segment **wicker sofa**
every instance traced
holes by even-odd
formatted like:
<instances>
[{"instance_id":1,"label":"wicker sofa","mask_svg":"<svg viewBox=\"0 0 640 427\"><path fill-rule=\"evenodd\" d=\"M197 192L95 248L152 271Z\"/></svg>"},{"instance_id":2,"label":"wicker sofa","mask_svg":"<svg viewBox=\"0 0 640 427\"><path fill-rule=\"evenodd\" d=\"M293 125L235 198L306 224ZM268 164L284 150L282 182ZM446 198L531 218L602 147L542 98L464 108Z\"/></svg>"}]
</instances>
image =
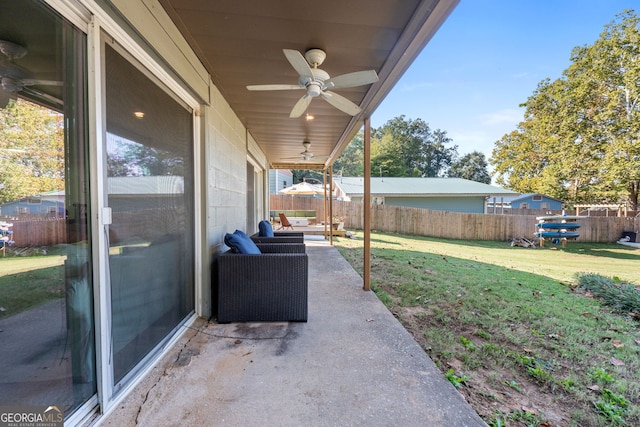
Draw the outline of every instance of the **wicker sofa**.
<instances>
[{"instance_id":1,"label":"wicker sofa","mask_svg":"<svg viewBox=\"0 0 640 427\"><path fill-rule=\"evenodd\" d=\"M308 312L308 257L305 251L304 244L290 243L271 244L257 243L262 254L241 254L228 251L221 254L217 259L217 285L213 292L217 295L217 323L246 322L285 321L307 322Z\"/></svg>"}]
</instances>

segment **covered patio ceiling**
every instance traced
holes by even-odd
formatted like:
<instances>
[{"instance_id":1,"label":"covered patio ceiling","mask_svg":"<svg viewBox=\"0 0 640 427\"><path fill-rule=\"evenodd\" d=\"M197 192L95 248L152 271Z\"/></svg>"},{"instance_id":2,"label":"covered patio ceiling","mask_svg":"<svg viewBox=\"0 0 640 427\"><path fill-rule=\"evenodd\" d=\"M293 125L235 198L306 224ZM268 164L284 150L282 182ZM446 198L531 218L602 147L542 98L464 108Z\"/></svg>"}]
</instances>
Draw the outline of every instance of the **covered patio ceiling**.
<instances>
[{"instance_id":1,"label":"covered patio ceiling","mask_svg":"<svg viewBox=\"0 0 640 427\"><path fill-rule=\"evenodd\" d=\"M332 164L362 126L364 119L371 115L454 8L459 0L327 0L323 2L303 0L296 1L234 0L159 0L209 72L214 83L267 156L272 169L324 169ZM248 91L246 85L281 84L296 85L299 75L285 57L283 49L297 50L303 54L310 48L319 48L327 53L326 61L319 67L333 77L356 71L375 70L380 79L372 84L334 90L362 108L361 112L352 117L330 105L321 97L313 98L307 112L313 119L308 121L305 113L300 118L289 118L290 112L305 90ZM302 160L303 141L311 142L309 150L315 155L311 160Z\"/></svg>"}]
</instances>

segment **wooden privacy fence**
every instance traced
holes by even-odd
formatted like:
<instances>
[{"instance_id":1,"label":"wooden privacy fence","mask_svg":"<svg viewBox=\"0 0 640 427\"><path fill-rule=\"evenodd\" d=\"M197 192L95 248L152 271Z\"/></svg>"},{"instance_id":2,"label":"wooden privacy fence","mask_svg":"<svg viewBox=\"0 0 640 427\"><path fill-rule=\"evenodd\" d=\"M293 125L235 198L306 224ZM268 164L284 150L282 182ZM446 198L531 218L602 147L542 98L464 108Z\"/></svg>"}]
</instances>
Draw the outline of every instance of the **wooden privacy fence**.
<instances>
[{"instance_id":1,"label":"wooden privacy fence","mask_svg":"<svg viewBox=\"0 0 640 427\"><path fill-rule=\"evenodd\" d=\"M13 233L12 237L15 242L13 246L17 248L37 246L50 246L58 244L67 243L67 231L66 220L62 219L54 219L52 220L12 220L6 221L14 225L10 228Z\"/></svg>"},{"instance_id":2,"label":"wooden privacy fence","mask_svg":"<svg viewBox=\"0 0 640 427\"><path fill-rule=\"evenodd\" d=\"M481 214L449 212L414 208L379 205L372 205L371 210L371 230L395 233L464 240L484 240L507 241L515 237L533 238L537 221L535 215ZM623 232L640 232L640 217L585 217L577 222L581 224L579 241L588 242L614 242L620 239ZM322 198L273 195L270 198L270 210L316 210L319 222L324 216L324 202ZM363 203L356 202L333 201L333 215L343 218L346 228L363 229Z\"/></svg>"},{"instance_id":3,"label":"wooden privacy fence","mask_svg":"<svg viewBox=\"0 0 640 427\"><path fill-rule=\"evenodd\" d=\"M132 235L141 240L151 240L158 237L176 233L176 230L184 229L181 223L184 217L181 211L164 209L149 209L127 212L114 212L113 217L114 221L110 228L110 243L117 245L122 237L132 239ZM68 228L66 219L33 219L3 220L14 225L10 229L13 233L12 237L15 243L10 247L19 248L41 246L51 246L59 244L74 243L88 238L83 226L81 232L76 224Z\"/></svg>"}]
</instances>

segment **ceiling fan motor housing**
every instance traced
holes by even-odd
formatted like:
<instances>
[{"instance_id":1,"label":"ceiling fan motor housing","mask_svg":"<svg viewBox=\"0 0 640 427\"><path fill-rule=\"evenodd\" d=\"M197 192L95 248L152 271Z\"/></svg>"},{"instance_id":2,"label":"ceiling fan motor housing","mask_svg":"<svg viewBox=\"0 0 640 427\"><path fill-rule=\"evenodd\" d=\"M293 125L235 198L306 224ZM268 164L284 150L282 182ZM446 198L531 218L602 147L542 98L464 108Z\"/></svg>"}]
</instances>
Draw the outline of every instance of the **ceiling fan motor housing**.
<instances>
[{"instance_id":1,"label":"ceiling fan motor housing","mask_svg":"<svg viewBox=\"0 0 640 427\"><path fill-rule=\"evenodd\" d=\"M330 78L329 74L323 70L315 68L311 69L312 74L312 78L306 76L302 76L299 80L300 85L305 87L307 90L307 95L311 97L316 97L320 95L323 89L323 85L324 81Z\"/></svg>"}]
</instances>

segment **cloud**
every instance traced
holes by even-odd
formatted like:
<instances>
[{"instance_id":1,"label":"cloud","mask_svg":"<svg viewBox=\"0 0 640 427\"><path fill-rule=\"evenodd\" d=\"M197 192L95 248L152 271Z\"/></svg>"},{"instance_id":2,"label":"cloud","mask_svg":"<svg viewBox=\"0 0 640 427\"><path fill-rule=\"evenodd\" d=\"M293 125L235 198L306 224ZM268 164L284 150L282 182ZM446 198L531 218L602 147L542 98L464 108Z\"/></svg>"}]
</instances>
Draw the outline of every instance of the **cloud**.
<instances>
[{"instance_id":1,"label":"cloud","mask_svg":"<svg viewBox=\"0 0 640 427\"><path fill-rule=\"evenodd\" d=\"M483 126L494 126L513 125L514 128L523 118L523 109L503 109L477 116Z\"/></svg>"}]
</instances>

